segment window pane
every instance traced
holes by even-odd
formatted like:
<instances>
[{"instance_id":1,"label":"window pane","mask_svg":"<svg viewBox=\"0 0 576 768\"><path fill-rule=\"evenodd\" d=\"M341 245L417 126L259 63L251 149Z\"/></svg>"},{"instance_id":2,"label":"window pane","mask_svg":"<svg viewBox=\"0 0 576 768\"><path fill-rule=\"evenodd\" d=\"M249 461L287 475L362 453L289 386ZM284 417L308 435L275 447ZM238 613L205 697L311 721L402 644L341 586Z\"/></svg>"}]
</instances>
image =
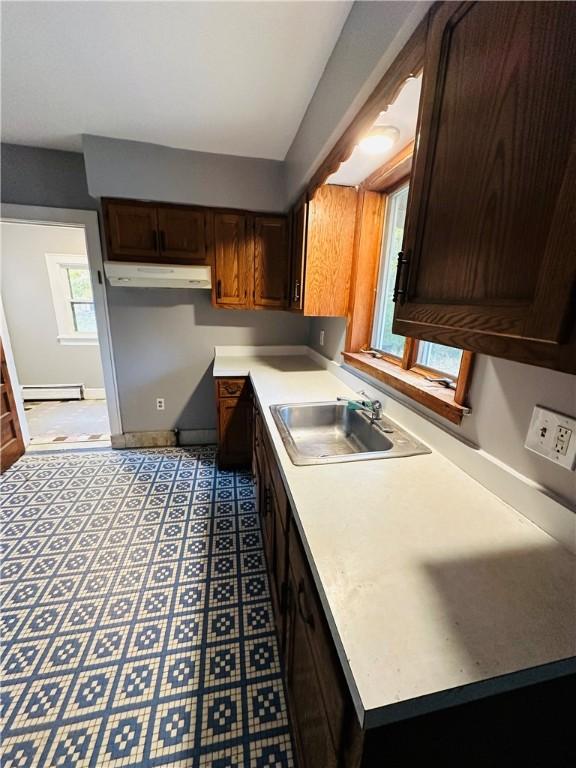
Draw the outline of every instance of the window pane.
<instances>
[{"instance_id":1,"label":"window pane","mask_svg":"<svg viewBox=\"0 0 576 768\"><path fill-rule=\"evenodd\" d=\"M68 277L70 288L70 295L73 300L87 301L91 302L93 299L88 268L79 268L67 268Z\"/></svg>"},{"instance_id":2,"label":"window pane","mask_svg":"<svg viewBox=\"0 0 576 768\"><path fill-rule=\"evenodd\" d=\"M420 341L418 347L417 363L457 378L458 374L462 355L462 350L430 342Z\"/></svg>"},{"instance_id":3,"label":"window pane","mask_svg":"<svg viewBox=\"0 0 576 768\"><path fill-rule=\"evenodd\" d=\"M402 245L408 195L408 185L391 195L389 199L389 205L383 241L382 259L372 345L375 348L398 357L402 357L405 340L403 336L393 334L391 330L394 311L394 304L392 300L397 268L397 257Z\"/></svg>"},{"instance_id":4,"label":"window pane","mask_svg":"<svg viewBox=\"0 0 576 768\"><path fill-rule=\"evenodd\" d=\"M75 330L80 333L92 333L96 334L96 323L93 303L86 303L72 302L72 308Z\"/></svg>"}]
</instances>

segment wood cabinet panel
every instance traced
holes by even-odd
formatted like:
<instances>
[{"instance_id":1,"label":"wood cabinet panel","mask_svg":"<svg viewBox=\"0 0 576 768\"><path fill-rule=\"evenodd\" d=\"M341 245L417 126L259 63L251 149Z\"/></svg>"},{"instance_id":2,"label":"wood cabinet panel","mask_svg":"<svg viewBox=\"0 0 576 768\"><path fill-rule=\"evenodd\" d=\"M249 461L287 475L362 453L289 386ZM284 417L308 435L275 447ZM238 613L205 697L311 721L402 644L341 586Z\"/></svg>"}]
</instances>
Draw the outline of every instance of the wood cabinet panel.
<instances>
[{"instance_id":1,"label":"wood cabinet panel","mask_svg":"<svg viewBox=\"0 0 576 768\"><path fill-rule=\"evenodd\" d=\"M254 220L254 280L253 303L255 307L272 308L286 308L288 300L289 265L288 236L287 221L285 217L256 216Z\"/></svg>"},{"instance_id":2,"label":"wood cabinet panel","mask_svg":"<svg viewBox=\"0 0 576 768\"><path fill-rule=\"evenodd\" d=\"M163 260L173 263L181 262L187 264L207 264L206 212L201 209L195 209L187 207L168 206L158 208L158 218L160 249Z\"/></svg>"},{"instance_id":3,"label":"wood cabinet panel","mask_svg":"<svg viewBox=\"0 0 576 768\"><path fill-rule=\"evenodd\" d=\"M248 287L250 283L251 267L250 255L253 247L250 222L244 213L216 212L214 216L214 298L216 305L237 308L246 308L250 304L248 296Z\"/></svg>"},{"instance_id":4,"label":"wood cabinet panel","mask_svg":"<svg viewBox=\"0 0 576 768\"><path fill-rule=\"evenodd\" d=\"M295 744L299 768L335 768L338 764L337 754L333 746L323 698L316 671L305 622L297 606L297 579L290 571L287 589L288 599L288 617L287 615L289 657L287 661L287 683Z\"/></svg>"},{"instance_id":5,"label":"wood cabinet panel","mask_svg":"<svg viewBox=\"0 0 576 768\"><path fill-rule=\"evenodd\" d=\"M338 749L342 740L347 702L346 685L334 647L332 639L304 552L295 526L291 526L289 537L289 561L296 587L295 597L298 614L306 626L311 652L315 663L319 684L323 695L327 718L335 747Z\"/></svg>"},{"instance_id":6,"label":"wood cabinet panel","mask_svg":"<svg viewBox=\"0 0 576 768\"><path fill-rule=\"evenodd\" d=\"M236 467L249 466L252 458L253 438L252 432L253 426L252 399L249 381L245 379L216 379L217 420L218 430L218 461L220 467ZM236 386L240 385L240 390L234 397L225 397L220 394L226 391L225 386L231 382Z\"/></svg>"},{"instance_id":7,"label":"wood cabinet panel","mask_svg":"<svg viewBox=\"0 0 576 768\"><path fill-rule=\"evenodd\" d=\"M17 410L3 346L0 339L0 371L1 375L0 384L0 472L4 472L19 458L24 454L25 448L20 426Z\"/></svg>"},{"instance_id":8,"label":"wood cabinet panel","mask_svg":"<svg viewBox=\"0 0 576 768\"><path fill-rule=\"evenodd\" d=\"M127 203L115 201L104 201L104 212L108 243L108 258L112 260L129 261L158 262L160 258L157 210L155 206L144 203Z\"/></svg>"},{"instance_id":9,"label":"wood cabinet panel","mask_svg":"<svg viewBox=\"0 0 576 768\"><path fill-rule=\"evenodd\" d=\"M576 196L576 58L574 54L576 7L573 3L478 2L442 4L431 22L424 73L419 132L420 138L414 166L404 244L407 266L400 277L400 295L395 312L394 332L437 341L438 329L468 332L468 349L479 349L474 334L509 339L507 356L513 357L525 342L562 343L569 331L569 310L576 280L574 200Z\"/></svg>"},{"instance_id":10,"label":"wood cabinet panel","mask_svg":"<svg viewBox=\"0 0 576 768\"><path fill-rule=\"evenodd\" d=\"M304 284L304 272L308 218L308 206L305 196L296 205L293 210L291 218L291 272L290 295L290 308L296 310L303 310Z\"/></svg>"},{"instance_id":11,"label":"wood cabinet panel","mask_svg":"<svg viewBox=\"0 0 576 768\"><path fill-rule=\"evenodd\" d=\"M296 311L301 311L308 316L345 316L347 312L352 272L357 194L356 188L331 185L326 185L319 188L310 202L301 199L292 212L292 227L290 307Z\"/></svg>"},{"instance_id":12,"label":"wood cabinet panel","mask_svg":"<svg viewBox=\"0 0 576 768\"><path fill-rule=\"evenodd\" d=\"M245 397L250 395L250 386L248 380L243 377L239 378L217 378L217 388L218 396L222 398Z\"/></svg>"}]
</instances>

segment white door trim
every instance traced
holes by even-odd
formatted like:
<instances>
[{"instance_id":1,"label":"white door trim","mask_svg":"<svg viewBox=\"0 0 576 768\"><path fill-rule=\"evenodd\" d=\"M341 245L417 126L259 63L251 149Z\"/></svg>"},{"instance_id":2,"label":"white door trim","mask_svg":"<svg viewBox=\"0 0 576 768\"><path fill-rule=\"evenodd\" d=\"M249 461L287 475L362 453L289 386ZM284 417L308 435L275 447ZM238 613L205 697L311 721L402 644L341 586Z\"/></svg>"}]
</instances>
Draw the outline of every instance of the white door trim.
<instances>
[{"instance_id":1,"label":"white door trim","mask_svg":"<svg viewBox=\"0 0 576 768\"><path fill-rule=\"evenodd\" d=\"M115 435L122 434L122 427L112 340L104 275L98 216L96 211L81 210L10 204L2 204L0 210L1 220L84 228L88 260L93 290L97 328L111 434Z\"/></svg>"}]
</instances>

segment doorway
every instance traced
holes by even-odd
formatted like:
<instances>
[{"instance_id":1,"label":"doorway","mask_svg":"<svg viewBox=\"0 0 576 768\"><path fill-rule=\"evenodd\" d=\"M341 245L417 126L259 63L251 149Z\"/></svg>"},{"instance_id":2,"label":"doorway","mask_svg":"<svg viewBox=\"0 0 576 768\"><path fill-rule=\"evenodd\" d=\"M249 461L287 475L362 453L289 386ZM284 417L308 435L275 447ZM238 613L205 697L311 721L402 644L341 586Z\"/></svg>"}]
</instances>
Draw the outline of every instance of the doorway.
<instances>
[{"instance_id":1,"label":"doorway","mask_svg":"<svg viewBox=\"0 0 576 768\"><path fill-rule=\"evenodd\" d=\"M3 205L0 226L2 250L2 305L4 313L2 335L13 361L12 387L20 416L21 429L27 451L109 447L111 435L121 432L104 286L101 276L101 255L96 213Z\"/></svg>"}]
</instances>

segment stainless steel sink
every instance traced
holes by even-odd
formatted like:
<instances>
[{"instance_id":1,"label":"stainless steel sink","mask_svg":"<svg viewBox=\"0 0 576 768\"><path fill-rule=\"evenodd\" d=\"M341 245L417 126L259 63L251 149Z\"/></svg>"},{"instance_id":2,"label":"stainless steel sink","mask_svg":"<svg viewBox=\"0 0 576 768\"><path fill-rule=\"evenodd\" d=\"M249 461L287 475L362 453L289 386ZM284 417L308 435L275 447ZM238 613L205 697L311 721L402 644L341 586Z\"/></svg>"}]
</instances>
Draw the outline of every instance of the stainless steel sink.
<instances>
[{"instance_id":1,"label":"stainless steel sink","mask_svg":"<svg viewBox=\"0 0 576 768\"><path fill-rule=\"evenodd\" d=\"M374 422L365 411L352 410L344 402L322 402L318 403L282 404L270 406L272 414L290 458L295 465L306 465L401 457L429 453L427 447L393 423L384 418Z\"/></svg>"}]
</instances>

